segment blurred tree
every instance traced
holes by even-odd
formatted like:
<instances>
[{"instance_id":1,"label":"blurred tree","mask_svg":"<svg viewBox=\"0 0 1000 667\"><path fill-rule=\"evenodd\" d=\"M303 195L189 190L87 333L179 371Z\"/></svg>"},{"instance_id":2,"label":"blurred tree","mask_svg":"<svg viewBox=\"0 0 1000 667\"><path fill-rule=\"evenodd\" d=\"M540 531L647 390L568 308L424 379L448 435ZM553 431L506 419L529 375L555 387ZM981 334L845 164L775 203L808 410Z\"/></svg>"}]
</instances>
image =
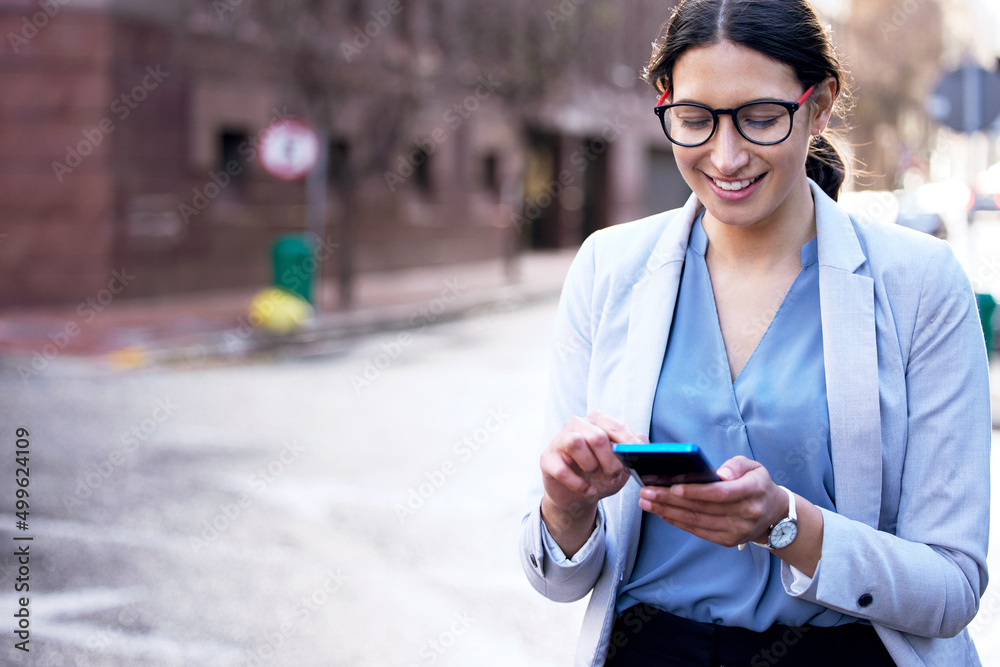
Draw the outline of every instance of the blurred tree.
<instances>
[{"instance_id":1,"label":"blurred tree","mask_svg":"<svg viewBox=\"0 0 1000 667\"><path fill-rule=\"evenodd\" d=\"M910 167L919 167L929 155L934 136L925 111L925 101L934 88L941 71L939 63L943 49L941 8L937 0L852 0L848 23L840 27L835 35L855 80L856 105L850 119L850 139L859 159L870 174L859 183L863 188L890 189L900 186L903 173Z\"/></svg>"}]
</instances>

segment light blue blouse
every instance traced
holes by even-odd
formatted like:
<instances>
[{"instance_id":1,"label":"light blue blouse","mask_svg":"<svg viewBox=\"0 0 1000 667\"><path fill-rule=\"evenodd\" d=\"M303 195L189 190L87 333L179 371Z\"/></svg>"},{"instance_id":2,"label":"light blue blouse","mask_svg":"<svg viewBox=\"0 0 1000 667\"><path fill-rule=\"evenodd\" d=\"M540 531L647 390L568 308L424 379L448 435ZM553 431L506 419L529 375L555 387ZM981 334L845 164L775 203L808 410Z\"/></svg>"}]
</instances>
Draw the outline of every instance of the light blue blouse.
<instances>
[{"instance_id":1,"label":"light blue blouse","mask_svg":"<svg viewBox=\"0 0 1000 667\"><path fill-rule=\"evenodd\" d=\"M654 400L650 438L652 442L698 443L714 467L739 454L763 463L774 480L820 507L835 510L835 502L822 343L816 238L801 247L801 270L740 374L732 382L705 257L709 241L699 218L693 226L686 256L671 331ZM643 514L640 548L630 582L621 589L617 603L618 612L642 602L689 619L763 631L773 624L829 626L858 620L821 606L787 596L780 580L780 561L767 551L750 544L742 551L713 544L672 526L650 513ZM750 321L745 326L762 328L766 323Z\"/></svg>"}]
</instances>

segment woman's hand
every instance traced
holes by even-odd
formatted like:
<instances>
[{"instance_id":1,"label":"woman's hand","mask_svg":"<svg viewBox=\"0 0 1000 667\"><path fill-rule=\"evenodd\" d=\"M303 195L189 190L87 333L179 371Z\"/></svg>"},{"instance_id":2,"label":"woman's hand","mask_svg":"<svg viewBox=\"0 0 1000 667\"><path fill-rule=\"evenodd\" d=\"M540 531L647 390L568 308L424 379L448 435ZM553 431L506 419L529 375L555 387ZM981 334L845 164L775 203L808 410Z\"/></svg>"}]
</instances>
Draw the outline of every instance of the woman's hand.
<instances>
[{"instance_id":1,"label":"woman's hand","mask_svg":"<svg viewBox=\"0 0 1000 667\"><path fill-rule=\"evenodd\" d=\"M545 493L542 502L542 516L550 533L569 558L586 542L595 525L597 501L618 492L628 480L629 474L612 450L613 443L633 443L648 442L647 438L637 435L622 423L600 412L594 412L585 417L575 417L568 420L562 429L542 452L540 462Z\"/></svg>"},{"instance_id":2,"label":"woman's hand","mask_svg":"<svg viewBox=\"0 0 1000 667\"><path fill-rule=\"evenodd\" d=\"M788 495L772 481L768 472L760 463L740 455L725 462L717 471L722 481L708 484L689 484L670 487L643 487L640 493L640 508L659 516L669 523L706 540L729 547L754 541L760 543L767 537L769 528L788 516ZM809 577L813 576L822 554L824 520L822 513L814 504L796 494L796 504L798 533L792 544L773 553Z\"/></svg>"},{"instance_id":3,"label":"woman's hand","mask_svg":"<svg viewBox=\"0 0 1000 667\"><path fill-rule=\"evenodd\" d=\"M723 481L709 484L681 484L670 487L644 487L640 492L640 508L662 518L669 523L706 540L728 547L766 538L769 527L788 515L788 497L772 480L768 472L760 463L740 455L725 462L717 472Z\"/></svg>"}]
</instances>

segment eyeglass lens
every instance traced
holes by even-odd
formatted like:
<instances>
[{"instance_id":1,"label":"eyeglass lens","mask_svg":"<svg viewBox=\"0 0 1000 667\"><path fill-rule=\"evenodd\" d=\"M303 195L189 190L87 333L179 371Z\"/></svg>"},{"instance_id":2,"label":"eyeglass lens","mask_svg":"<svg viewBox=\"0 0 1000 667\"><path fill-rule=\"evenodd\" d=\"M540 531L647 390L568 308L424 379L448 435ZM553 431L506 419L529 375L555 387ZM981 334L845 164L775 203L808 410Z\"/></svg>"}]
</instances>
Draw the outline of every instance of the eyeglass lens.
<instances>
[{"instance_id":1,"label":"eyeglass lens","mask_svg":"<svg viewBox=\"0 0 1000 667\"><path fill-rule=\"evenodd\" d=\"M792 120L788 109L780 105L764 102L746 105L738 109L735 120L741 133L751 141L764 144L781 142L790 134ZM663 115L664 128L669 138L678 143L688 145L696 145L708 141L714 131L714 122L712 113L701 106L681 104L670 107Z\"/></svg>"}]
</instances>

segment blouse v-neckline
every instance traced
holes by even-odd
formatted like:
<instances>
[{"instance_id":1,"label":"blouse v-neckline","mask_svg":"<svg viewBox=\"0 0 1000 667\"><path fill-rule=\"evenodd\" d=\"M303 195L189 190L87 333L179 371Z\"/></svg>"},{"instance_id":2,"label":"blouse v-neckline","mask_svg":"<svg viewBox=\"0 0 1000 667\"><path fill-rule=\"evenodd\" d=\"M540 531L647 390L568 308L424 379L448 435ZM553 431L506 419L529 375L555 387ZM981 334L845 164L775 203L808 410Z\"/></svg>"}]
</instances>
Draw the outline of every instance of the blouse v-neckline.
<instances>
[{"instance_id":1,"label":"blouse v-neckline","mask_svg":"<svg viewBox=\"0 0 1000 667\"><path fill-rule=\"evenodd\" d=\"M729 371L730 384L734 391L746 369L758 355L758 351L766 344L769 333L784 310L790 297L795 298L805 271L810 266L818 262L818 248L817 239L815 235L800 248L800 270L784 294L778 307L769 321L763 333L756 342L753 349L734 378ZM708 238L702 223L704 212L695 220L690 237L690 247L701 256L700 270L704 271L704 276L711 303L711 307L715 322L714 331L716 350L728 369L732 368L726 347L714 289L707 263Z\"/></svg>"}]
</instances>

